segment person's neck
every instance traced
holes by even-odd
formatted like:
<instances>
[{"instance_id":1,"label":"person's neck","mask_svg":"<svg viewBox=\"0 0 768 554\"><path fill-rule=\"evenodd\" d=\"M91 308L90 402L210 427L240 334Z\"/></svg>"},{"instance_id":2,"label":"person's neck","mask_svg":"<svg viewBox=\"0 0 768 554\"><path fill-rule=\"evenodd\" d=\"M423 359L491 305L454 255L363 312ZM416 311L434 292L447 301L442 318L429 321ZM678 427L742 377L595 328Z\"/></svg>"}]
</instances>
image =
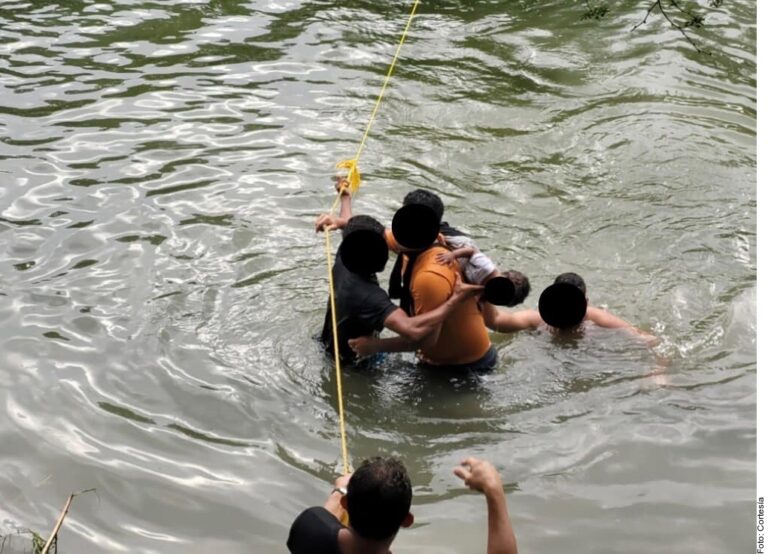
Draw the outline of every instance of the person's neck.
<instances>
[{"instance_id":1,"label":"person's neck","mask_svg":"<svg viewBox=\"0 0 768 554\"><path fill-rule=\"evenodd\" d=\"M338 536L339 544L342 554L390 554L389 548L394 540L394 536L388 539L382 540L374 540L365 538L360 536L352 528L348 528L341 531Z\"/></svg>"}]
</instances>

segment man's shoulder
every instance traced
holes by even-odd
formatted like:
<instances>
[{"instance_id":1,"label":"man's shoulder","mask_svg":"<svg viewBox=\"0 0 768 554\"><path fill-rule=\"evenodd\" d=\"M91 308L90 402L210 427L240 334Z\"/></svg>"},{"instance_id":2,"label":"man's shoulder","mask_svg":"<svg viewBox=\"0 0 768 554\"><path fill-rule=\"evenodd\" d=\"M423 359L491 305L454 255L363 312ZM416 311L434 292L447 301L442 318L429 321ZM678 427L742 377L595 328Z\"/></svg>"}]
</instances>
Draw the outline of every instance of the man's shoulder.
<instances>
[{"instance_id":1,"label":"man's shoulder","mask_svg":"<svg viewBox=\"0 0 768 554\"><path fill-rule=\"evenodd\" d=\"M287 543L289 550L292 554L336 554L340 551L338 545L338 531L344 527L329 511L322 507L317 506L305 509L296 519L291 526Z\"/></svg>"}]
</instances>

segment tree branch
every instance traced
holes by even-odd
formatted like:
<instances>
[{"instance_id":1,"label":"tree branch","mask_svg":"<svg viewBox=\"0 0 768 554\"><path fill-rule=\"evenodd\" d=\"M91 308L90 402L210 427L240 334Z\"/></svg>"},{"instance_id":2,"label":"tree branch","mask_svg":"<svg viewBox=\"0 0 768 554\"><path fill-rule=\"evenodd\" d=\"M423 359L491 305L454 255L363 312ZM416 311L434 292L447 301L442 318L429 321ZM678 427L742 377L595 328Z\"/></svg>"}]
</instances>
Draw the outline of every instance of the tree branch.
<instances>
[{"instance_id":1,"label":"tree branch","mask_svg":"<svg viewBox=\"0 0 768 554\"><path fill-rule=\"evenodd\" d=\"M660 10L663 15L668 22L676 29L682 33L682 34L695 49L700 53L705 53L705 51L699 48L698 44L692 39L689 36L684 29L684 28L677 24L672 20L664 9L663 5L661 0L657 0L659 5ZM675 6L676 4L675 0L670 0Z\"/></svg>"},{"instance_id":2,"label":"tree branch","mask_svg":"<svg viewBox=\"0 0 768 554\"><path fill-rule=\"evenodd\" d=\"M660 12L670 25L681 33L688 42L695 48L697 52L709 54L711 53L700 48L697 42L693 40L685 30L684 26L677 24L669 15L665 9L663 4L663 0L655 0L647 10L644 19L631 28L632 32L642 25L646 23L650 15L654 10L658 6ZM703 20L703 17L693 13L681 6L677 0L669 0L670 4L682 13L690 17L690 21L687 25L699 26Z\"/></svg>"},{"instance_id":3,"label":"tree branch","mask_svg":"<svg viewBox=\"0 0 768 554\"><path fill-rule=\"evenodd\" d=\"M660 5L661 0L655 0L651 6L648 9L643 20L634 26L631 30L632 32L640 26L646 23L648 18L657 5L661 6Z\"/></svg>"}]
</instances>

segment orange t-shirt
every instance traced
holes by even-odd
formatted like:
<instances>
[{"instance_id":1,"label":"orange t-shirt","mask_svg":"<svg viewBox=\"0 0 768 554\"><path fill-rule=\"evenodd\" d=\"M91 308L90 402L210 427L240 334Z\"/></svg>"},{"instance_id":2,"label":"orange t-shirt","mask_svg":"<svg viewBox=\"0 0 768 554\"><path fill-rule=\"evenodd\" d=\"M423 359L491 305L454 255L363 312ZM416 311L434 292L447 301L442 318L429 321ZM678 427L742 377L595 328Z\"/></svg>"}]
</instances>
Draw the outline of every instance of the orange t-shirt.
<instances>
[{"instance_id":1,"label":"orange t-shirt","mask_svg":"<svg viewBox=\"0 0 768 554\"><path fill-rule=\"evenodd\" d=\"M420 353L427 362L437 365L451 365L475 362L484 356L491 345L482 314L478 307L475 298L468 298L457 307L444 321L436 344ZM448 265L443 265L436 260L436 256L445 249L441 247L434 247L422 253L417 259L411 278L411 293L416 316L436 308L448 300L452 294L457 272L460 276L460 269L455 261Z\"/></svg>"}]
</instances>

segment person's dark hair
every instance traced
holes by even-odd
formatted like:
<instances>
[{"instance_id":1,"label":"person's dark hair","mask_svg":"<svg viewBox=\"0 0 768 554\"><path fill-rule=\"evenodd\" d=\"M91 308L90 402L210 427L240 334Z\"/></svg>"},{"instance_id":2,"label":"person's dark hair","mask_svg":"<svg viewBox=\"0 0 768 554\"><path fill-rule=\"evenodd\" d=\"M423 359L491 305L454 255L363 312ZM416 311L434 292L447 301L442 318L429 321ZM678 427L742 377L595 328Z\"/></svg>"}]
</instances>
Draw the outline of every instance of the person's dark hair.
<instances>
[{"instance_id":1,"label":"person's dark hair","mask_svg":"<svg viewBox=\"0 0 768 554\"><path fill-rule=\"evenodd\" d=\"M362 465L355 470L347 486L347 505L350 527L362 537L375 540L383 540L395 535L409 512L412 498L411 483L404 465L396 459L376 457L364 461Z\"/></svg>"},{"instance_id":2,"label":"person's dark hair","mask_svg":"<svg viewBox=\"0 0 768 554\"><path fill-rule=\"evenodd\" d=\"M366 277L382 271L386 264L388 257L388 249L384 235L384 226L373 218L366 215L358 215L350 218L342 233L343 237L338 253L342 263L350 272Z\"/></svg>"},{"instance_id":3,"label":"person's dark hair","mask_svg":"<svg viewBox=\"0 0 768 554\"><path fill-rule=\"evenodd\" d=\"M355 215L350 218L342 231L342 238L346 238L355 231L370 231L379 234L383 236L385 228L379 221L372 217L367 215Z\"/></svg>"},{"instance_id":4,"label":"person's dark hair","mask_svg":"<svg viewBox=\"0 0 768 554\"><path fill-rule=\"evenodd\" d=\"M515 293L511 303L507 306L514 306L522 303L528 295L530 291L530 282L526 275L516 270L510 270L502 273L501 275L511 281L515 288Z\"/></svg>"},{"instance_id":5,"label":"person's dark hair","mask_svg":"<svg viewBox=\"0 0 768 554\"><path fill-rule=\"evenodd\" d=\"M567 272L559 275L555 278L554 283L556 284L563 283L572 285L577 287L583 293L586 295L586 285L584 279L579 275L575 273L571 272Z\"/></svg>"},{"instance_id":6,"label":"person's dark hair","mask_svg":"<svg viewBox=\"0 0 768 554\"><path fill-rule=\"evenodd\" d=\"M408 193L403 200L403 206L413 204L419 204L429 207L434 212L437 217L438 221L442 221L444 213L444 206L442 201L439 196L432 192L424 189L417 189Z\"/></svg>"}]
</instances>

